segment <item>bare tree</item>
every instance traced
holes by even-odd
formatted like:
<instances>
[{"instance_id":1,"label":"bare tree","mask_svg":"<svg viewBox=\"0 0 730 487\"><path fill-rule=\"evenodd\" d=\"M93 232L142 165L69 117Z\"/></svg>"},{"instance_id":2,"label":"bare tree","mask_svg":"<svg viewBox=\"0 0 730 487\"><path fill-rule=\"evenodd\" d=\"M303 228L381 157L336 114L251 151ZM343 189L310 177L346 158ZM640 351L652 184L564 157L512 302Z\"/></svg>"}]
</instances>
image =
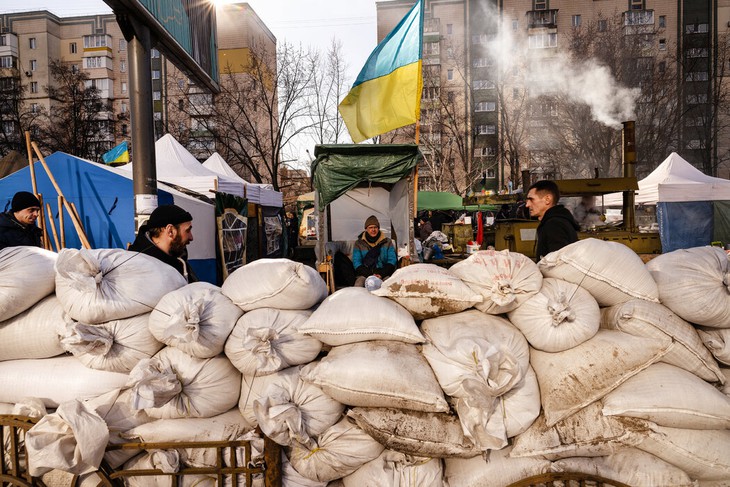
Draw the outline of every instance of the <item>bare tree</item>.
<instances>
[{"instance_id":1,"label":"bare tree","mask_svg":"<svg viewBox=\"0 0 730 487\"><path fill-rule=\"evenodd\" d=\"M96 159L112 146L114 123L112 107L108 100L103 100L99 89L91 83L88 74L74 69L71 65L65 64L58 60L53 60L48 64L53 80L53 84L45 88L51 101L50 110L40 119L39 134L39 145L49 151L62 151L87 159Z\"/></svg>"},{"instance_id":2,"label":"bare tree","mask_svg":"<svg viewBox=\"0 0 730 487\"><path fill-rule=\"evenodd\" d=\"M338 110L339 101L349 92L349 84L346 74L347 64L344 60L341 42L333 38L323 59L318 52L314 54L315 69L312 76L311 107L308 124L312 140L316 144L333 144L342 143L346 137L346 128Z\"/></svg>"},{"instance_id":3,"label":"bare tree","mask_svg":"<svg viewBox=\"0 0 730 487\"><path fill-rule=\"evenodd\" d=\"M41 114L40 110L34 110L26 98L27 88L21 84L17 77L0 78L0 156L4 155L13 150L22 153L26 151L23 134L25 130L36 131L37 127L36 121Z\"/></svg>"}]
</instances>

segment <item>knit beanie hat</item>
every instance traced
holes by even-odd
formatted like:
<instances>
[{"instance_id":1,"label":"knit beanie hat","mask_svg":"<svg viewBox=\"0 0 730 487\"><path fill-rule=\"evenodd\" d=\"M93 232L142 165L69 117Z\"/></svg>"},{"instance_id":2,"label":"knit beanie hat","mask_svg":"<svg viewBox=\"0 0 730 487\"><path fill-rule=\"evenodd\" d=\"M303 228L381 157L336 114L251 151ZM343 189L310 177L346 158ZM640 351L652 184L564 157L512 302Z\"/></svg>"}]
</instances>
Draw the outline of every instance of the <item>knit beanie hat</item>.
<instances>
[{"instance_id":1,"label":"knit beanie hat","mask_svg":"<svg viewBox=\"0 0 730 487\"><path fill-rule=\"evenodd\" d=\"M173 225L177 225L181 223L192 221L192 216L190 213L176 205L161 205L154 210L147 221L147 226L150 228L160 228L165 227L169 224Z\"/></svg>"},{"instance_id":2,"label":"knit beanie hat","mask_svg":"<svg viewBox=\"0 0 730 487\"><path fill-rule=\"evenodd\" d=\"M380 225L378 220L376 216L375 215L371 215L366 219L364 225L365 230L368 226L374 225L380 228Z\"/></svg>"},{"instance_id":3,"label":"knit beanie hat","mask_svg":"<svg viewBox=\"0 0 730 487\"><path fill-rule=\"evenodd\" d=\"M40 202L33 193L28 192L24 191L21 191L16 193L12 199L11 206L11 212L18 212L31 207L41 207Z\"/></svg>"}]
</instances>

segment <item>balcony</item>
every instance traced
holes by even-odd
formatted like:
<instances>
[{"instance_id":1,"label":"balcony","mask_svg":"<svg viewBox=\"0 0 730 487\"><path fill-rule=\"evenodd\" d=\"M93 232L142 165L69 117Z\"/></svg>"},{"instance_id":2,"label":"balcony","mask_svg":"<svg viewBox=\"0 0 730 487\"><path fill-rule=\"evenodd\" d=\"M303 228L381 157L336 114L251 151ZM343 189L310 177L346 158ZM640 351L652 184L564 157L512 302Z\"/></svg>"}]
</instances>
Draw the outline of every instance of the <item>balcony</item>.
<instances>
[{"instance_id":1,"label":"balcony","mask_svg":"<svg viewBox=\"0 0 730 487\"><path fill-rule=\"evenodd\" d=\"M652 33L654 28L654 10L631 10L623 12L622 16L624 31L625 34L637 34Z\"/></svg>"},{"instance_id":2,"label":"balcony","mask_svg":"<svg viewBox=\"0 0 730 487\"><path fill-rule=\"evenodd\" d=\"M440 37L440 19L436 18L435 19L424 19L423 34L424 42L430 42L437 41Z\"/></svg>"},{"instance_id":3,"label":"balcony","mask_svg":"<svg viewBox=\"0 0 730 487\"><path fill-rule=\"evenodd\" d=\"M527 25L529 29L538 28L557 28L557 19L558 9L551 9L549 10L531 10L526 13L527 19Z\"/></svg>"}]
</instances>

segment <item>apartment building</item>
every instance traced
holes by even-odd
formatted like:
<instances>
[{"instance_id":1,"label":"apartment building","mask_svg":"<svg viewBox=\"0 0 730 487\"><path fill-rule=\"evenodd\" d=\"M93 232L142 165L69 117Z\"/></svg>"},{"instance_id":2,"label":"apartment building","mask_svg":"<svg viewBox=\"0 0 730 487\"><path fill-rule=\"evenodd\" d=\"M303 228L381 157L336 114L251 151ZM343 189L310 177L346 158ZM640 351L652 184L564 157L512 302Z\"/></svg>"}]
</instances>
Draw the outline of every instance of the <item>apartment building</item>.
<instances>
[{"instance_id":1,"label":"apartment building","mask_svg":"<svg viewBox=\"0 0 730 487\"><path fill-rule=\"evenodd\" d=\"M99 114L99 119L108 129L94 144L93 154L98 158L105 152L125 140L131 143L130 136L131 132L127 44L113 14L61 18L47 11L0 13L0 96L10 93L19 85L25 88L23 99L17 101L31 111L49 110L54 102L47 94L46 87L56 84L49 70L49 60L58 60L88 74L90 84L97 87L103 100L111 102L112 112ZM213 96L193 82L156 48L151 50L153 111L155 138L171 133L189 145L188 149L203 160L216 150L214 140L203 129L206 125L200 119L210 115ZM218 63L219 69L243 74L252 53L259 47L275 53L277 40L247 3L219 5L217 13ZM20 138L26 127L19 127L5 117L0 108L0 134ZM185 104L197 104L197 110L185 110Z\"/></svg>"},{"instance_id":2,"label":"apartment building","mask_svg":"<svg viewBox=\"0 0 730 487\"><path fill-rule=\"evenodd\" d=\"M730 2L707 2L693 0L424 0L424 88L421 123L425 134L419 142L427 161L420 177L423 188L474 191L502 191L519 186L521 170L529 170L533 178L578 177L555 158L550 132L561 112L549 97L537 98L535 93L546 90L533 77L536 65L544 70L563 69L557 59L572 48L579 32L600 36L614 28L619 46L632 46L631 59L621 61L629 74L623 77L629 88L639 88L648 81L642 72L660 72L674 60L676 71L673 102L680 118L671 143L667 145L706 173L727 177L730 139L727 92L724 81L730 65L726 44L730 23ZM446 165L462 170L436 174L428 163L429 156L439 151L454 154L443 147L453 143L453 136L444 140L445 123L449 124L451 106L464 103L464 120L461 126L462 160L454 158ZM413 4L412 0L393 0L377 2L378 40L382 39ZM647 172L669 154L638 154L646 160L643 169ZM465 178L453 183L451 188L438 188L435 178ZM439 127L441 138L432 143L425 139L433 126ZM413 140L410 132L402 130L392 137L399 141ZM645 107L639 102L636 107L641 119ZM431 101L436 97L442 97L438 110ZM664 123L655 117L651 123Z\"/></svg>"}]
</instances>

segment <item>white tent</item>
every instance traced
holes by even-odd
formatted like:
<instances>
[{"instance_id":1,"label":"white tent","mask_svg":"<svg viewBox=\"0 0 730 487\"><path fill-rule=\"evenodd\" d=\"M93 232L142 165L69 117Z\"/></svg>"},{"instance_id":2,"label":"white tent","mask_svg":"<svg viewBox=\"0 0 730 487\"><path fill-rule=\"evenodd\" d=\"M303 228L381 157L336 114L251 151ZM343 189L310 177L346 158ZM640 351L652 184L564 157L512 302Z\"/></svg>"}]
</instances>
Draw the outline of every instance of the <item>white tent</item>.
<instances>
[{"instance_id":1,"label":"white tent","mask_svg":"<svg viewBox=\"0 0 730 487\"><path fill-rule=\"evenodd\" d=\"M156 176L159 181L180 186L212 198L211 192L216 191L232 194L242 197L244 192L242 182L227 176L216 173L205 167L170 134L166 134L155 142ZM119 168L131 172L132 168L132 162Z\"/></svg>"},{"instance_id":2,"label":"white tent","mask_svg":"<svg viewBox=\"0 0 730 487\"><path fill-rule=\"evenodd\" d=\"M259 204L263 206L282 207L283 201L282 193L274 190L272 184L266 184L250 183L238 175L219 154L216 152L203 163L204 167L213 172L222 176L233 179L240 182L244 185L244 196L253 203Z\"/></svg>"},{"instance_id":3,"label":"white tent","mask_svg":"<svg viewBox=\"0 0 730 487\"><path fill-rule=\"evenodd\" d=\"M638 182L639 189L635 197L635 204L655 204L659 202L677 202L700 201L730 200L730 180L708 176L690 164L676 153L672 152L656 169L645 178ZM622 205L622 193L612 193L604 196L603 201L606 206Z\"/></svg>"}]
</instances>

